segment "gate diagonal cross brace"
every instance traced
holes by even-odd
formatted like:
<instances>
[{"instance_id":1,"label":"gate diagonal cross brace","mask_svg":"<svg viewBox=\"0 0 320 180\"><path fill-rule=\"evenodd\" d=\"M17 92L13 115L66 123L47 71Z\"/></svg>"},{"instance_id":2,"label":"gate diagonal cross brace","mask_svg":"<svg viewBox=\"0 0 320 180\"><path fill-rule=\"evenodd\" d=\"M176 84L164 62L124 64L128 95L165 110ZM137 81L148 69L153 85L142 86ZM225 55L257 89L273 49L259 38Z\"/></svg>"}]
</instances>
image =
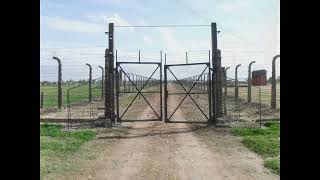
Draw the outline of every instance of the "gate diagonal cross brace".
<instances>
[{"instance_id":1,"label":"gate diagonal cross brace","mask_svg":"<svg viewBox=\"0 0 320 180\"><path fill-rule=\"evenodd\" d=\"M208 121L209 119L201 109L200 107L195 101L190 94L191 91L200 78L206 70L208 67L207 65L206 67L203 71L199 76L198 78L193 84L189 91L187 91L179 80L170 69L168 66L168 69L170 72L174 77L177 81L182 87L186 93L187 93L179 104L175 109L173 113L171 115L168 120L170 120L172 116L173 116L176 111L181 105L187 96L189 96L191 99L195 104L201 112L206 118Z\"/></svg>"},{"instance_id":2,"label":"gate diagonal cross brace","mask_svg":"<svg viewBox=\"0 0 320 180\"><path fill-rule=\"evenodd\" d=\"M126 75L128 79L131 83L136 89L138 91L135 97L134 98L123 113L120 117L120 119L122 118L125 113L126 113L129 108L133 103L139 94L141 94L141 95L153 111L157 116L159 119L160 117L150 104L148 101L141 92L144 88L145 86L149 81L154 74L157 70L159 67L158 65L157 67L152 74L144 84L140 90L137 87L127 74L119 64L119 66L122 70L125 75Z\"/></svg>"}]
</instances>

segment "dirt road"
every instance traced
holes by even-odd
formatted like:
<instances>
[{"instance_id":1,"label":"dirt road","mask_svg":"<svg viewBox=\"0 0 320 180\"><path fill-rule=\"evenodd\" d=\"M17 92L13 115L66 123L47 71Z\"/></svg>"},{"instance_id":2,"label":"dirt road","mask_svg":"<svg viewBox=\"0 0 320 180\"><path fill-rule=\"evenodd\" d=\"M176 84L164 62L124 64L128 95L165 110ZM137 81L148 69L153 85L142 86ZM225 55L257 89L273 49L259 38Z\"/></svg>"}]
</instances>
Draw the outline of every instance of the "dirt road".
<instances>
[{"instance_id":1,"label":"dirt road","mask_svg":"<svg viewBox=\"0 0 320 180\"><path fill-rule=\"evenodd\" d=\"M75 177L69 177L66 179L115 179L119 180L130 179L146 179L150 180L161 179L242 179L246 180L251 179L279 179L279 176L269 173L263 166L262 159L255 154L244 147L237 138L225 133L219 134L219 132L213 134L212 141L216 141L214 146L205 143L205 140L196 134L197 131L202 131L206 127L195 127L185 123L138 122L128 123L128 134L123 136L106 136L100 135L98 139L106 139L115 138L119 139L108 153L101 153L98 158L87 163ZM186 116L179 108L175 117L186 121ZM141 119L150 114L151 109L145 107L145 111L141 115ZM170 90L174 90L174 85L169 85ZM156 97L153 101L160 101ZM209 131L215 131L213 128Z\"/></svg>"}]
</instances>

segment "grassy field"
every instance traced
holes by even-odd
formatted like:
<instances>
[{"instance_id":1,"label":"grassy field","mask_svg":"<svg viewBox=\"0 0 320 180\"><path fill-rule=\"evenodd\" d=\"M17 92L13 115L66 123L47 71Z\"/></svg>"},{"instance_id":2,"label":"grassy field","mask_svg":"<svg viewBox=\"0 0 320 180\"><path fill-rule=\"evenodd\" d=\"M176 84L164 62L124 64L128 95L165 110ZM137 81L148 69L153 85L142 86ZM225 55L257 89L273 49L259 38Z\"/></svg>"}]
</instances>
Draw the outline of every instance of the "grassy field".
<instances>
[{"instance_id":1,"label":"grassy field","mask_svg":"<svg viewBox=\"0 0 320 180\"><path fill-rule=\"evenodd\" d=\"M242 136L243 138L242 143L251 150L262 156L264 159L264 166L270 169L275 173L280 175L280 124L279 122L271 122L265 124L266 128L234 128L232 131L233 134L237 136Z\"/></svg>"},{"instance_id":2,"label":"grassy field","mask_svg":"<svg viewBox=\"0 0 320 180\"><path fill-rule=\"evenodd\" d=\"M57 85L47 85L43 86L40 86L40 92L43 92L44 96L43 105L44 108L52 108L57 107ZM77 102L82 102L88 101L89 93L89 86L87 85L82 85L70 91L70 103ZM62 105L67 105L67 89L74 87L76 85L62 85ZM92 97L101 97L101 87L92 86Z\"/></svg>"},{"instance_id":3,"label":"grassy field","mask_svg":"<svg viewBox=\"0 0 320 180\"><path fill-rule=\"evenodd\" d=\"M40 127L40 174L41 180L49 173L61 170L58 168L66 168L68 167L58 165L59 163L66 159L70 155L77 151L84 142L89 141L95 138L96 134L94 131L88 130L79 130L70 132L62 131L62 125L46 124L41 124Z\"/></svg>"}]
</instances>

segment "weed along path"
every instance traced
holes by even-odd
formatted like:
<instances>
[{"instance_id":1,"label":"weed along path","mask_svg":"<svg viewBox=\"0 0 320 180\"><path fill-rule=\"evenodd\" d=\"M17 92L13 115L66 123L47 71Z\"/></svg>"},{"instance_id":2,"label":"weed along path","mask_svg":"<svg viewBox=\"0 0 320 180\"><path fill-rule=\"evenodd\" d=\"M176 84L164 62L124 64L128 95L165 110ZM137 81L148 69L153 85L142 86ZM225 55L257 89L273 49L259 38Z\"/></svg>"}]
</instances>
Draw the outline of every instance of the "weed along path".
<instances>
[{"instance_id":1,"label":"weed along path","mask_svg":"<svg viewBox=\"0 0 320 180\"><path fill-rule=\"evenodd\" d=\"M80 173L73 174L72 177L65 177L65 179L115 179L119 180L130 179L147 179L151 180L160 179L179 179L183 180L192 179L242 179L246 180L251 179L281 179L277 175L269 173L263 166L263 161L259 156L245 148L236 137L232 136L227 132L220 129L203 126L184 123L141 122L131 122L125 124L128 125L127 134L116 136L98 135L99 140L117 139L117 141L106 151L99 154L96 159L87 162L79 170ZM187 119L183 109L178 109L176 113L175 117L182 121L186 121ZM150 107L145 106L143 113L139 115L144 120L152 111ZM172 92L176 87L172 83L167 86ZM173 100L178 104L181 100L173 96ZM210 137L205 137L202 132L209 132ZM154 102L159 101L159 97L152 98ZM188 119L192 118L188 113Z\"/></svg>"}]
</instances>

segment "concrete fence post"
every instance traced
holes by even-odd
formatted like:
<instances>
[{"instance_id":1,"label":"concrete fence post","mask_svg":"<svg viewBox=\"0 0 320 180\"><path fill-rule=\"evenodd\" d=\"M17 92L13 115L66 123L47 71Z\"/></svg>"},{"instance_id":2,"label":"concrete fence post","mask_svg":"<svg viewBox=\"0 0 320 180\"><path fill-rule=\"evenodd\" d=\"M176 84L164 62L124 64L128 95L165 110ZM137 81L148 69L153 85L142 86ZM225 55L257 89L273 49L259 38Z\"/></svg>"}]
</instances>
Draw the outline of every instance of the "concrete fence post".
<instances>
[{"instance_id":1,"label":"concrete fence post","mask_svg":"<svg viewBox=\"0 0 320 180\"><path fill-rule=\"evenodd\" d=\"M279 56L280 58L280 55L276 55L276 57L275 55L272 61L272 85L271 100L271 109L276 109L276 74L275 61Z\"/></svg>"},{"instance_id":2,"label":"concrete fence post","mask_svg":"<svg viewBox=\"0 0 320 180\"><path fill-rule=\"evenodd\" d=\"M237 102L239 94L238 79L238 67L242 66L240 65L242 64L238 64L235 69L235 97Z\"/></svg>"},{"instance_id":3,"label":"concrete fence post","mask_svg":"<svg viewBox=\"0 0 320 180\"><path fill-rule=\"evenodd\" d=\"M58 88L58 98L57 102L58 104L58 108L61 109L62 103L62 69L61 60L59 58L55 57L52 58L56 60L57 60L58 64L58 84L57 82Z\"/></svg>"},{"instance_id":4,"label":"concrete fence post","mask_svg":"<svg viewBox=\"0 0 320 180\"><path fill-rule=\"evenodd\" d=\"M86 64L89 68L89 79L88 83L89 87L89 102L93 101L92 100L92 68L90 64L86 63Z\"/></svg>"},{"instance_id":5,"label":"concrete fence post","mask_svg":"<svg viewBox=\"0 0 320 180\"><path fill-rule=\"evenodd\" d=\"M248 90L247 94L248 92L247 96L247 100L250 104L251 100L251 84L252 86L251 79L251 66L254 62L255 64L255 61L251 61L253 62L250 62L248 69Z\"/></svg>"}]
</instances>

